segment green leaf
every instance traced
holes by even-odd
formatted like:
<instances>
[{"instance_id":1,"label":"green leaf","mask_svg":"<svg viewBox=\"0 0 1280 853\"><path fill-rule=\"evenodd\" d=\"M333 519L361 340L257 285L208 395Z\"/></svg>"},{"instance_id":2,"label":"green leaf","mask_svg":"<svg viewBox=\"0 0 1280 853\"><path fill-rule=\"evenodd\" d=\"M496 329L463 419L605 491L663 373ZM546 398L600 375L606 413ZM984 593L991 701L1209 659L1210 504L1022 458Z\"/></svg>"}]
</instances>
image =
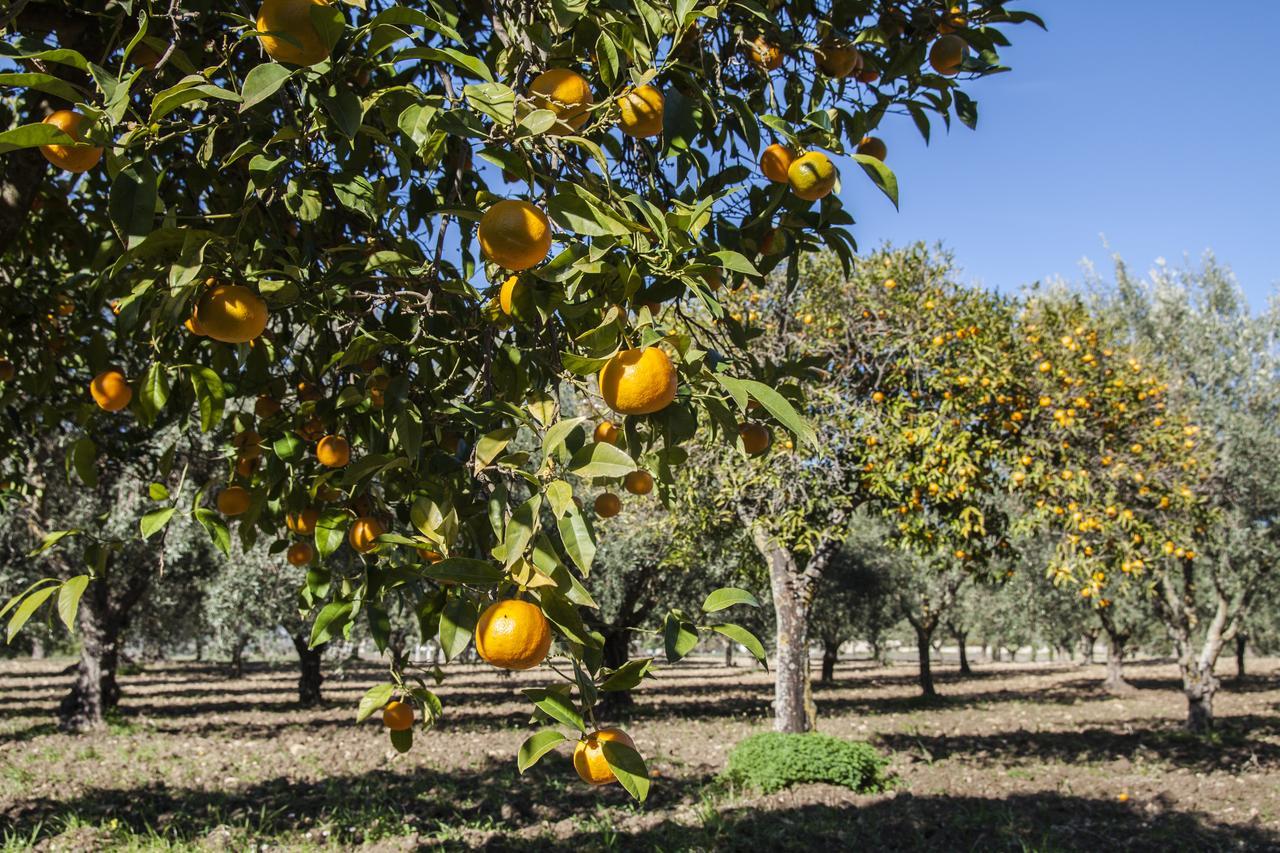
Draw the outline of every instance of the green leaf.
<instances>
[{"instance_id":1,"label":"green leaf","mask_svg":"<svg viewBox=\"0 0 1280 853\"><path fill-rule=\"evenodd\" d=\"M68 536L80 534L81 530L71 529L69 530L63 530L53 531L47 534L37 548L28 553L27 557L35 557L51 548L62 539Z\"/></svg>"},{"instance_id":2,"label":"green leaf","mask_svg":"<svg viewBox=\"0 0 1280 853\"><path fill-rule=\"evenodd\" d=\"M482 468L488 466L506 447L515 436L518 430L515 426L495 430L481 437L477 443L475 451L477 464Z\"/></svg>"},{"instance_id":3,"label":"green leaf","mask_svg":"<svg viewBox=\"0 0 1280 853\"><path fill-rule=\"evenodd\" d=\"M596 547L589 527L576 504L571 501L568 505L565 514L557 521L557 528L566 551L585 577L589 574L596 551Z\"/></svg>"},{"instance_id":4,"label":"green leaf","mask_svg":"<svg viewBox=\"0 0 1280 853\"><path fill-rule=\"evenodd\" d=\"M354 603L346 601L335 601L326 605L317 616L313 626L310 638L309 648L313 648L330 640L350 623Z\"/></svg>"},{"instance_id":5,"label":"green leaf","mask_svg":"<svg viewBox=\"0 0 1280 853\"><path fill-rule=\"evenodd\" d=\"M739 588L727 587L718 589L709 594L702 606L702 610L707 613L716 612L737 604L747 604L753 607L759 607L760 603L753 594Z\"/></svg>"},{"instance_id":6,"label":"green leaf","mask_svg":"<svg viewBox=\"0 0 1280 853\"><path fill-rule=\"evenodd\" d=\"M594 643L589 634L576 607L565 596L547 586L539 590L539 602L544 613L550 622L559 628L571 641L584 645L593 645Z\"/></svg>"},{"instance_id":7,"label":"green leaf","mask_svg":"<svg viewBox=\"0 0 1280 853\"><path fill-rule=\"evenodd\" d=\"M698 644L698 633L695 625L680 615L678 611L671 611L664 622L663 630L665 651L669 663L673 663L679 660L689 653Z\"/></svg>"},{"instance_id":8,"label":"green leaf","mask_svg":"<svg viewBox=\"0 0 1280 853\"><path fill-rule=\"evenodd\" d=\"M472 84L463 87L464 96L476 110L488 116L501 125L510 125L515 119L515 93L511 88L500 83L493 82L482 84Z\"/></svg>"},{"instance_id":9,"label":"green leaf","mask_svg":"<svg viewBox=\"0 0 1280 853\"><path fill-rule=\"evenodd\" d=\"M389 732L390 741L397 752L402 754L407 752L411 749L413 740L413 729L406 729Z\"/></svg>"},{"instance_id":10,"label":"green leaf","mask_svg":"<svg viewBox=\"0 0 1280 853\"><path fill-rule=\"evenodd\" d=\"M0 155L15 150L55 144L70 146L76 144L76 140L51 124L37 123L24 125L0 133Z\"/></svg>"},{"instance_id":11,"label":"green leaf","mask_svg":"<svg viewBox=\"0 0 1280 853\"><path fill-rule=\"evenodd\" d=\"M508 569L522 556L537 527L539 513L542 501L542 494L536 493L514 510L507 523L502 545L502 552L505 557L505 565Z\"/></svg>"},{"instance_id":12,"label":"green leaf","mask_svg":"<svg viewBox=\"0 0 1280 853\"><path fill-rule=\"evenodd\" d=\"M164 407L169 397L170 391L167 368L159 362L153 362L140 382L139 404L147 424L153 423L157 415Z\"/></svg>"},{"instance_id":13,"label":"green leaf","mask_svg":"<svg viewBox=\"0 0 1280 853\"><path fill-rule=\"evenodd\" d=\"M478 619L478 609L476 603L468 597L455 592L450 595L441 613L439 625L439 643L446 660L451 660L465 650L470 641Z\"/></svg>"},{"instance_id":14,"label":"green leaf","mask_svg":"<svg viewBox=\"0 0 1280 853\"><path fill-rule=\"evenodd\" d=\"M563 734L553 729L544 729L535 733L525 740L519 748L517 759L518 771L522 774L530 767L537 763L540 758L561 743L568 740Z\"/></svg>"},{"instance_id":15,"label":"green leaf","mask_svg":"<svg viewBox=\"0 0 1280 853\"><path fill-rule=\"evenodd\" d=\"M91 488L96 487L98 480L96 464L97 454L97 446L92 439L85 437L76 441L71 448L70 459L75 472L83 484Z\"/></svg>"},{"instance_id":16,"label":"green leaf","mask_svg":"<svg viewBox=\"0 0 1280 853\"><path fill-rule=\"evenodd\" d=\"M582 732L586 731L583 719L569 698L562 692L548 688L527 688L522 691L536 707L548 716L566 725L572 726Z\"/></svg>"},{"instance_id":17,"label":"green leaf","mask_svg":"<svg viewBox=\"0 0 1280 853\"><path fill-rule=\"evenodd\" d=\"M422 572L428 577L441 581L477 585L494 585L500 583L504 576L502 569L493 563L488 561L458 557L451 557L426 567Z\"/></svg>"},{"instance_id":18,"label":"green leaf","mask_svg":"<svg viewBox=\"0 0 1280 853\"><path fill-rule=\"evenodd\" d=\"M41 73L0 73L0 86L4 86L45 92L72 103L76 103L86 99L85 93L69 83L53 75Z\"/></svg>"},{"instance_id":19,"label":"green leaf","mask_svg":"<svg viewBox=\"0 0 1280 853\"><path fill-rule=\"evenodd\" d=\"M889 167L877 158L861 154L853 154L853 158L858 162L876 185L891 201L897 209L899 204L898 189L898 183L895 175Z\"/></svg>"},{"instance_id":20,"label":"green leaf","mask_svg":"<svg viewBox=\"0 0 1280 853\"><path fill-rule=\"evenodd\" d=\"M293 72L285 66L274 62L268 62L257 66L250 70L244 80L241 95L243 100L239 111L243 113L270 97L283 86Z\"/></svg>"},{"instance_id":21,"label":"green leaf","mask_svg":"<svg viewBox=\"0 0 1280 853\"><path fill-rule=\"evenodd\" d=\"M587 357L568 352L562 352L560 358L565 369L576 375L592 375L596 373L608 363L613 356L612 354L600 357Z\"/></svg>"},{"instance_id":22,"label":"green leaf","mask_svg":"<svg viewBox=\"0 0 1280 853\"><path fill-rule=\"evenodd\" d=\"M749 259L737 252L725 250L712 253L712 257L718 262L720 266L727 270L755 277L759 277L761 273Z\"/></svg>"},{"instance_id":23,"label":"green leaf","mask_svg":"<svg viewBox=\"0 0 1280 853\"><path fill-rule=\"evenodd\" d=\"M602 754L622 786L639 802L643 802L647 797L650 786L649 774L643 759L637 751L623 743L607 741L601 741Z\"/></svg>"},{"instance_id":24,"label":"green leaf","mask_svg":"<svg viewBox=\"0 0 1280 853\"><path fill-rule=\"evenodd\" d=\"M7 643L11 643L14 638L39 607L60 588L56 585L43 587L29 594L15 609L8 625L7 636Z\"/></svg>"},{"instance_id":25,"label":"green leaf","mask_svg":"<svg viewBox=\"0 0 1280 853\"><path fill-rule=\"evenodd\" d=\"M570 472L584 478L601 477L613 478L622 477L636 470L637 465L630 455L614 445L603 442L592 442L585 445L576 452L571 459L568 468Z\"/></svg>"},{"instance_id":26,"label":"green leaf","mask_svg":"<svg viewBox=\"0 0 1280 853\"><path fill-rule=\"evenodd\" d=\"M561 447L573 431L589 419L585 417L577 417L570 419L562 420L552 425L547 431L543 439L542 446L544 456L549 456Z\"/></svg>"},{"instance_id":27,"label":"green leaf","mask_svg":"<svg viewBox=\"0 0 1280 853\"><path fill-rule=\"evenodd\" d=\"M713 630L746 647L760 663L767 669L767 657L763 645L755 635L746 629L738 625L730 623L724 623L709 626Z\"/></svg>"},{"instance_id":28,"label":"green leaf","mask_svg":"<svg viewBox=\"0 0 1280 853\"><path fill-rule=\"evenodd\" d=\"M224 555L229 555L230 547L230 534L226 524L217 513L207 507L199 507L194 512L195 518L206 530L209 534L211 539Z\"/></svg>"},{"instance_id":29,"label":"green leaf","mask_svg":"<svg viewBox=\"0 0 1280 853\"><path fill-rule=\"evenodd\" d=\"M386 683L370 688L360 699L357 710L356 723L362 722L369 717L372 713L385 707L391 699L396 689L396 685L392 683Z\"/></svg>"},{"instance_id":30,"label":"green leaf","mask_svg":"<svg viewBox=\"0 0 1280 853\"><path fill-rule=\"evenodd\" d=\"M58 614L68 631L74 632L74 624L80 601L90 580L90 575L78 575L67 580L61 586L57 603Z\"/></svg>"},{"instance_id":31,"label":"green leaf","mask_svg":"<svg viewBox=\"0 0 1280 853\"><path fill-rule=\"evenodd\" d=\"M143 540L148 539L167 525L176 511L175 507L168 507L147 513L140 520L140 530Z\"/></svg>"},{"instance_id":32,"label":"green leaf","mask_svg":"<svg viewBox=\"0 0 1280 853\"><path fill-rule=\"evenodd\" d=\"M334 553L341 547L346 535L346 531L351 518L347 512L340 510L328 510L321 514L317 521L314 537L318 558L322 560Z\"/></svg>"},{"instance_id":33,"label":"green leaf","mask_svg":"<svg viewBox=\"0 0 1280 853\"><path fill-rule=\"evenodd\" d=\"M797 413L788 400L771 387L755 380L739 379L716 373L717 378L726 389L736 396L744 394L756 400L780 423L810 445L817 447L818 443L816 434L810 425Z\"/></svg>"},{"instance_id":34,"label":"green leaf","mask_svg":"<svg viewBox=\"0 0 1280 853\"><path fill-rule=\"evenodd\" d=\"M163 483L154 482L148 485L148 495L150 499L158 502L170 499L170 493L167 487Z\"/></svg>"},{"instance_id":35,"label":"green leaf","mask_svg":"<svg viewBox=\"0 0 1280 853\"><path fill-rule=\"evenodd\" d=\"M35 590L44 586L52 584L55 588L59 585L57 579L53 578L41 578L30 585L21 592L11 598L0 610L0 619Z\"/></svg>"},{"instance_id":36,"label":"green leaf","mask_svg":"<svg viewBox=\"0 0 1280 853\"><path fill-rule=\"evenodd\" d=\"M300 437L292 433L288 433L272 443L273 453L285 462L298 461L301 457L306 446Z\"/></svg>"},{"instance_id":37,"label":"green leaf","mask_svg":"<svg viewBox=\"0 0 1280 853\"><path fill-rule=\"evenodd\" d=\"M189 377L199 405L202 432L207 432L220 422L223 416L225 401L225 393L223 384L218 374L209 368L196 365L190 368ZM291 436L296 440L297 436Z\"/></svg>"},{"instance_id":38,"label":"green leaf","mask_svg":"<svg viewBox=\"0 0 1280 853\"><path fill-rule=\"evenodd\" d=\"M140 244L153 230L158 192L158 177L148 161L140 161L121 170L112 183L108 206L111 222L118 236L127 248L133 248Z\"/></svg>"},{"instance_id":39,"label":"green leaf","mask_svg":"<svg viewBox=\"0 0 1280 853\"><path fill-rule=\"evenodd\" d=\"M639 685L652 668L653 658L643 658L628 661L611 673L600 686L601 691L621 691L630 690Z\"/></svg>"}]
</instances>

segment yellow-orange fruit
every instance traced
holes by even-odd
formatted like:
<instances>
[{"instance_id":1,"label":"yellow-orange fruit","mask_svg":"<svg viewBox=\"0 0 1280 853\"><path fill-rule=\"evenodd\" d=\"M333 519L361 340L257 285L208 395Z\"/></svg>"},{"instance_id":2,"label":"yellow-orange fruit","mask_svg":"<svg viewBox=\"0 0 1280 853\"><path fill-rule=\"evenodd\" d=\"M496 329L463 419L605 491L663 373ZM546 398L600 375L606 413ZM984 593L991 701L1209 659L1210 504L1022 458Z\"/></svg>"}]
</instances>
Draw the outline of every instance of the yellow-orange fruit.
<instances>
[{"instance_id":1,"label":"yellow-orange fruit","mask_svg":"<svg viewBox=\"0 0 1280 853\"><path fill-rule=\"evenodd\" d=\"M954 76L959 72L968 50L967 43L960 37L956 35L944 35L936 41L930 49L929 58L930 64L936 72L944 76Z\"/></svg>"},{"instance_id":2,"label":"yellow-orange fruit","mask_svg":"<svg viewBox=\"0 0 1280 853\"><path fill-rule=\"evenodd\" d=\"M311 563L314 558L314 548L308 543L302 542L298 542L291 545L288 549L286 554L288 562L294 566L303 566Z\"/></svg>"},{"instance_id":3,"label":"yellow-orange fruit","mask_svg":"<svg viewBox=\"0 0 1280 853\"><path fill-rule=\"evenodd\" d=\"M263 419L269 418L273 416L281 410L281 403L268 395L260 395L255 402L254 411L256 417Z\"/></svg>"},{"instance_id":4,"label":"yellow-orange fruit","mask_svg":"<svg viewBox=\"0 0 1280 853\"><path fill-rule=\"evenodd\" d=\"M44 119L44 123L53 125L76 141L76 145L49 144L41 146L40 150L45 158L53 165L67 172L76 173L87 172L99 163L103 154L103 148L82 143L82 129L87 119L84 115L72 110L57 110Z\"/></svg>"},{"instance_id":5,"label":"yellow-orange fruit","mask_svg":"<svg viewBox=\"0 0 1280 853\"><path fill-rule=\"evenodd\" d=\"M621 501L617 495L609 492L604 492L595 499L593 507L597 516L601 518L610 518L618 515L621 510Z\"/></svg>"},{"instance_id":6,"label":"yellow-orange fruit","mask_svg":"<svg viewBox=\"0 0 1280 853\"><path fill-rule=\"evenodd\" d=\"M132 390L123 374L117 370L107 370L98 374L90 383L90 391L93 398L99 407L110 412L117 412L128 406L132 397Z\"/></svg>"},{"instance_id":7,"label":"yellow-orange fruit","mask_svg":"<svg viewBox=\"0 0 1280 853\"><path fill-rule=\"evenodd\" d=\"M821 152L812 151L798 157L788 168L788 181L794 194L802 200L813 201L823 198L833 191L837 177L835 166L826 155Z\"/></svg>"},{"instance_id":8,"label":"yellow-orange fruit","mask_svg":"<svg viewBox=\"0 0 1280 853\"><path fill-rule=\"evenodd\" d=\"M873 157L881 161L885 161L887 154L887 146L883 141L877 137L869 136L864 136L857 147L857 153Z\"/></svg>"},{"instance_id":9,"label":"yellow-orange fruit","mask_svg":"<svg viewBox=\"0 0 1280 853\"><path fill-rule=\"evenodd\" d=\"M825 74L834 78L845 78L860 70L862 66L862 54L846 41L828 37L821 43L815 53L816 63L819 69Z\"/></svg>"},{"instance_id":10,"label":"yellow-orange fruit","mask_svg":"<svg viewBox=\"0 0 1280 853\"><path fill-rule=\"evenodd\" d=\"M637 495L644 495L648 494L652 491L654 484L653 476L646 471L639 470L627 474L624 479L624 486L628 492Z\"/></svg>"},{"instance_id":11,"label":"yellow-orange fruit","mask_svg":"<svg viewBox=\"0 0 1280 853\"><path fill-rule=\"evenodd\" d=\"M590 86L587 80L572 70L559 68L548 70L538 75L531 83L529 89L530 98L536 107L553 111L558 119L557 131L563 133L580 129L590 119L590 109L594 102Z\"/></svg>"},{"instance_id":12,"label":"yellow-orange fruit","mask_svg":"<svg viewBox=\"0 0 1280 853\"><path fill-rule=\"evenodd\" d=\"M787 172L795 158L790 149L782 144L775 143L770 145L762 152L759 164L762 172L770 181L777 183L788 183Z\"/></svg>"},{"instance_id":13,"label":"yellow-orange fruit","mask_svg":"<svg viewBox=\"0 0 1280 853\"><path fill-rule=\"evenodd\" d=\"M783 61L783 54L781 48L767 40L764 36L760 35L746 46L747 59L760 71L765 73L781 68Z\"/></svg>"},{"instance_id":14,"label":"yellow-orange fruit","mask_svg":"<svg viewBox=\"0 0 1280 853\"><path fill-rule=\"evenodd\" d=\"M352 548L362 554L370 552L377 547L377 537L385 533L385 529L377 519L371 516L362 516L353 523L348 534L348 541Z\"/></svg>"},{"instance_id":15,"label":"yellow-orange fruit","mask_svg":"<svg viewBox=\"0 0 1280 853\"><path fill-rule=\"evenodd\" d=\"M546 258L551 248L552 236L549 219L537 207L527 201L508 199L493 204L483 215L478 230L478 238L482 252L487 259L501 267L517 272L533 267Z\"/></svg>"},{"instance_id":16,"label":"yellow-orange fruit","mask_svg":"<svg viewBox=\"0 0 1280 853\"><path fill-rule=\"evenodd\" d=\"M216 501L219 512L228 517L238 516L248 510L251 502L251 494L242 487L233 485L223 489L219 494Z\"/></svg>"},{"instance_id":17,"label":"yellow-orange fruit","mask_svg":"<svg viewBox=\"0 0 1280 853\"><path fill-rule=\"evenodd\" d=\"M257 338L264 331L268 317L268 311L265 302L249 288L239 285L218 284L208 288L201 296L196 306L194 316L199 328L208 336L219 341L229 343L245 343Z\"/></svg>"},{"instance_id":18,"label":"yellow-orange fruit","mask_svg":"<svg viewBox=\"0 0 1280 853\"><path fill-rule=\"evenodd\" d=\"M329 50L312 21L311 14L312 7L329 5L327 0L265 0L259 9L256 25L259 33L276 33L280 35L260 35L259 37L268 56L275 61L303 66L315 65L329 58Z\"/></svg>"},{"instance_id":19,"label":"yellow-orange fruit","mask_svg":"<svg viewBox=\"0 0 1280 853\"><path fill-rule=\"evenodd\" d=\"M317 445L316 450L317 459L322 465L332 468L343 468L350 462L350 446L345 438L335 435L328 435L321 439Z\"/></svg>"},{"instance_id":20,"label":"yellow-orange fruit","mask_svg":"<svg viewBox=\"0 0 1280 853\"><path fill-rule=\"evenodd\" d=\"M286 514L285 520L287 528L295 534L309 536L314 534L319 515L319 510L315 508L305 508L299 512Z\"/></svg>"},{"instance_id":21,"label":"yellow-orange fruit","mask_svg":"<svg viewBox=\"0 0 1280 853\"><path fill-rule=\"evenodd\" d=\"M637 138L656 137L662 135L664 120L664 97L661 91L650 85L644 85L630 90L618 99L620 111L620 128L624 134Z\"/></svg>"},{"instance_id":22,"label":"yellow-orange fruit","mask_svg":"<svg viewBox=\"0 0 1280 853\"><path fill-rule=\"evenodd\" d=\"M16 374L16 369L13 363L8 358L0 358L0 382L8 382L13 380Z\"/></svg>"},{"instance_id":23,"label":"yellow-orange fruit","mask_svg":"<svg viewBox=\"0 0 1280 853\"><path fill-rule=\"evenodd\" d=\"M611 422L606 420L601 422L595 429L593 435L593 440L597 442L612 444L616 444L619 433L618 427Z\"/></svg>"},{"instance_id":24,"label":"yellow-orange fruit","mask_svg":"<svg viewBox=\"0 0 1280 853\"><path fill-rule=\"evenodd\" d=\"M625 732L616 728L604 728L591 733L577 743L574 750L573 759L574 768L585 782L594 785L604 785L617 781L616 776L605 758L602 744L606 742L616 742L635 750L634 742Z\"/></svg>"},{"instance_id":25,"label":"yellow-orange fruit","mask_svg":"<svg viewBox=\"0 0 1280 853\"><path fill-rule=\"evenodd\" d=\"M552 638L550 626L540 608L529 602L517 599L507 599L494 602L481 615L476 625L475 638L476 649L481 658L492 665L509 670L527 670L540 664L547 656Z\"/></svg>"},{"instance_id":26,"label":"yellow-orange fruit","mask_svg":"<svg viewBox=\"0 0 1280 853\"><path fill-rule=\"evenodd\" d=\"M598 383L605 402L611 409L622 414L641 415L660 411L674 400L677 390L677 375L675 367L665 352L656 346L642 349L630 349L621 351L612 357L598 374Z\"/></svg>"},{"instance_id":27,"label":"yellow-orange fruit","mask_svg":"<svg viewBox=\"0 0 1280 853\"><path fill-rule=\"evenodd\" d=\"M739 435L744 449L748 454L753 456L762 454L770 447L772 436L768 428L758 423L745 423L739 426Z\"/></svg>"},{"instance_id":28,"label":"yellow-orange fruit","mask_svg":"<svg viewBox=\"0 0 1280 853\"><path fill-rule=\"evenodd\" d=\"M395 700L391 700L383 709L382 720L385 726L392 731L404 731L412 728L414 721L414 713L413 706L408 703Z\"/></svg>"}]
</instances>

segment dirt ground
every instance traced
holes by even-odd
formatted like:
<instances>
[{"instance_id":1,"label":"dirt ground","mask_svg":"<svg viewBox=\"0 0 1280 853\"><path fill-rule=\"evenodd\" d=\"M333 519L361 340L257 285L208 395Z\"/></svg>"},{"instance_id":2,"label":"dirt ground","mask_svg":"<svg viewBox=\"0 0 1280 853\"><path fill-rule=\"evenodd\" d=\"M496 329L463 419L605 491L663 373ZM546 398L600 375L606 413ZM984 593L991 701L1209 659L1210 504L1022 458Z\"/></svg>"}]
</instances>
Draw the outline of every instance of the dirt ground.
<instances>
[{"instance_id":1,"label":"dirt ground","mask_svg":"<svg viewBox=\"0 0 1280 853\"><path fill-rule=\"evenodd\" d=\"M439 691L447 710L443 726L417 738L412 753L397 756L377 722L353 723L355 702L366 687L385 679L373 663L350 664L328 674L324 707L303 710L295 702L295 675L288 666L259 665L236 680L216 665L158 663L122 680L125 698L108 731L83 738L60 735L51 712L68 683L64 661L0 662L0 833L5 849L97 850L107 848L305 849L672 850L1280 850L1280 661L1251 661L1254 673L1242 681L1226 678L1217 706L1219 730L1209 742L1188 738L1179 730L1184 708L1171 664L1151 661L1128 667L1136 690L1118 698L1100 691L1101 666L981 663L969 679L943 669L936 703L917 699L913 667L843 663L833 684L816 686L821 732L869 741L890 755L897 785L889 794L857 795L840 788L809 784L766 797L729 789L717 777L734 742L769 727L770 677L753 668L694 663L670 668L644 689L626 726L649 761L655 783L648 803L636 807L617 786L592 790L577 780L564 747L521 776L513 755L529 729L528 709L517 689L546 681L538 672L508 675L473 666L454 667Z\"/></svg>"}]
</instances>

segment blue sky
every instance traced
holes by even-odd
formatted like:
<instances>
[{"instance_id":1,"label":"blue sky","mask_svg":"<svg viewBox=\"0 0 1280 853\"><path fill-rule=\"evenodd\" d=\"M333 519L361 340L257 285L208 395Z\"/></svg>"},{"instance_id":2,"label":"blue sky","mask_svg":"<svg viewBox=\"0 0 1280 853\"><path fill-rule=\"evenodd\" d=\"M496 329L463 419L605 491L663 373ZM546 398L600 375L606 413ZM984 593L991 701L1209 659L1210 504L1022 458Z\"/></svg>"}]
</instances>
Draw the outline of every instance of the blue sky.
<instances>
[{"instance_id":1,"label":"blue sky","mask_svg":"<svg viewBox=\"0 0 1280 853\"><path fill-rule=\"evenodd\" d=\"M1111 253L1121 253L1135 273L1148 271L1158 257L1178 266L1209 248L1233 269L1255 306L1261 306L1280 280L1280 111L1269 61L1276 37L1262 4L1252 0L1217 0L1207 20L1203 3L1184 0L1022 0L1009 6L1035 11L1047 20L1047 34L1030 24L1006 29L1014 45L1001 55L1014 72L968 83L966 89L980 102L977 132L954 122L949 134L937 132L927 148L907 117L888 119L879 132L889 146L888 162L900 179L901 211L897 212L860 174L845 173L841 196L859 221L854 233L864 252L884 241L940 240L954 251L968 279L1007 291L1052 276L1081 280L1081 259L1090 258L1109 276Z\"/></svg>"}]
</instances>

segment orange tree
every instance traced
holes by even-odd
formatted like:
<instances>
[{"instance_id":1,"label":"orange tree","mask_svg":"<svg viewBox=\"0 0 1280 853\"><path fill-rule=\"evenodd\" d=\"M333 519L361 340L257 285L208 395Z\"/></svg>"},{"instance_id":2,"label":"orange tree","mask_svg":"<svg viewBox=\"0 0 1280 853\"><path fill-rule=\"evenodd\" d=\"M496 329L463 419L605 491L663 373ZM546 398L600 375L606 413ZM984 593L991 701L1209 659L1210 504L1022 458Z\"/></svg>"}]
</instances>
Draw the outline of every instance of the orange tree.
<instances>
[{"instance_id":1,"label":"orange tree","mask_svg":"<svg viewBox=\"0 0 1280 853\"><path fill-rule=\"evenodd\" d=\"M1017 397L1006 353L1012 348L1010 303L1002 297L956 284L949 259L922 246L876 253L854 263L847 273L831 253L801 260L795 278L776 276L762 289L745 288L732 297L727 332L746 349L745 361L781 395L800 401L814 438L802 444L777 431L775 412L749 398L756 387L724 373L717 376L732 397L729 405L710 400L706 408L714 430L738 443L736 456L702 468L712 483L695 482L686 499L701 503L709 493L744 526L769 569L776 620L775 724L781 731L803 731L814 725L809 686L809 613L821 576L847 535L857 509L889 515L891 536L918 551L931 566L980 571L994 549L1005 547L1000 497L1010 444L1018 442L1026 401ZM761 392L758 401L768 405L774 395Z\"/></svg>"},{"instance_id":2,"label":"orange tree","mask_svg":"<svg viewBox=\"0 0 1280 853\"><path fill-rule=\"evenodd\" d=\"M641 798L648 780L628 738L590 739L599 691L634 681L644 667L605 668L578 608L591 608L592 525L574 495L595 478L622 478L643 463L665 480L706 410L755 398L791 430L805 431L790 405L766 385L751 385L752 362L711 359L709 335L655 317L655 304L680 302L720 316L719 282L748 278L823 241L847 254L851 243L831 155L849 151L890 111L908 111L924 131L931 115L975 117L959 81L998 70L999 24L1035 19L996 2L969 2L959 13L932 3L638 3L556 0L547 4L278 0L229 8L202 0L118 3L34 0L3 12L6 101L0 179L6 417L23 428L6 433L7 459L20 459L33 432L60 437L85 465L99 455L92 431L124 422L151 433L170 428L175 448L202 430L223 450L216 475L195 476L168 451L155 457L153 507L139 522L139 537L158 535L175 512L191 512L225 550L233 532L248 546L264 536L297 568L302 607L315 614L311 642L318 645L366 618L375 641L386 643L391 598L406 599L452 657L475 636L480 653L498 666L533 667L554 647L561 684L527 691L539 714L580 732L583 778L602 781L601 759ZM414 720L433 721L442 710L424 680L395 659L389 682L369 691L360 718L392 702L392 741L408 749ZM617 412L626 450L558 413L561 385L591 395L599 372L605 404ZM10 602L12 628L50 601L75 609L75 586L53 579ZM787 148L785 186L755 176L757 155L775 138ZM880 189L895 194L897 181L872 149L854 157ZM521 750L521 769L564 738L548 728ZM51 309L66 298L79 306L70 316ZM93 538L83 530L56 545ZM747 258L763 246L767 264Z\"/></svg>"},{"instance_id":3,"label":"orange tree","mask_svg":"<svg viewBox=\"0 0 1280 853\"><path fill-rule=\"evenodd\" d=\"M1149 610L1152 594L1166 574L1194 562L1211 513L1204 497L1213 454L1200 444L1199 426L1192 422L1187 406L1170 405L1168 376L1147 353L1118 334L1115 312L1092 312L1078 296L1062 293L1033 294L1019 319L1022 352L1016 359L1035 405L1030 408L1026 448L1009 473L1011 487L1026 498L1029 512L1022 517L1027 529L1045 528L1058 532L1058 546L1048 573L1053 583L1074 589L1082 602L1096 609L1115 655Z\"/></svg>"}]
</instances>

